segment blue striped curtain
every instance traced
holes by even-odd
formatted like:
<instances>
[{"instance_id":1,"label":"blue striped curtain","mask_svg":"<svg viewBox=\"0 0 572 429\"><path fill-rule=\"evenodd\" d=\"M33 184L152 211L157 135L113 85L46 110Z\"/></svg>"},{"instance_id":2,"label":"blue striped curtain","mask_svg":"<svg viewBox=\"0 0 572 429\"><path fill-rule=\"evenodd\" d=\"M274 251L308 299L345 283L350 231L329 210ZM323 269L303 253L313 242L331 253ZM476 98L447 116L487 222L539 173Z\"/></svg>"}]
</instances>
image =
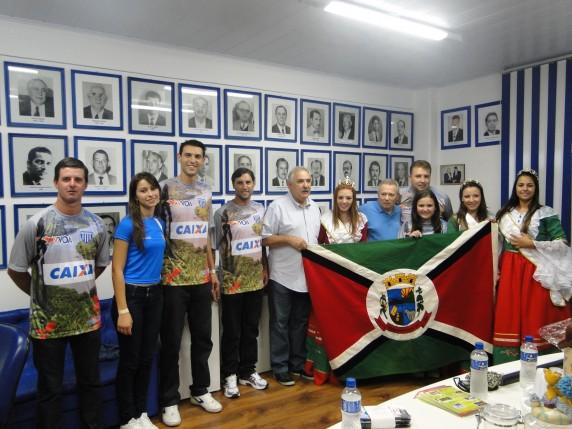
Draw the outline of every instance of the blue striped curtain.
<instances>
[{"instance_id":1,"label":"blue striped curtain","mask_svg":"<svg viewBox=\"0 0 572 429\"><path fill-rule=\"evenodd\" d=\"M508 201L516 173L520 170L532 168L539 173L540 187L540 202L552 207L559 213L569 240L571 229L571 191L572 131L572 59L559 61L527 68L503 74L502 81L502 124L501 159L501 205Z\"/></svg>"}]
</instances>

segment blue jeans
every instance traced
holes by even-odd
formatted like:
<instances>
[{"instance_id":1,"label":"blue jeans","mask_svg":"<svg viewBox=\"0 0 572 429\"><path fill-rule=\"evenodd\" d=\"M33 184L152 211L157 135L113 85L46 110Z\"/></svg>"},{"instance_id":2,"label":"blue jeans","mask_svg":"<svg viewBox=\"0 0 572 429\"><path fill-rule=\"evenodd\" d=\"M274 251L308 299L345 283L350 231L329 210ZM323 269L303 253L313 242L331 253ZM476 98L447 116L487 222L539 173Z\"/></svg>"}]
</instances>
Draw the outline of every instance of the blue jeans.
<instances>
[{"instance_id":1,"label":"blue jeans","mask_svg":"<svg viewBox=\"0 0 572 429\"><path fill-rule=\"evenodd\" d=\"M132 335L123 335L118 333L118 340L120 352L116 383L117 398L121 425L125 424L132 418L137 418L146 411L147 395L153 357L157 349L161 321L163 302L163 289L158 285L144 287L125 284L125 290L127 305L133 321L132 330ZM112 307L112 317L116 326L118 317L115 298Z\"/></svg>"},{"instance_id":2,"label":"blue jeans","mask_svg":"<svg viewBox=\"0 0 572 429\"><path fill-rule=\"evenodd\" d=\"M301 372L306 359L306 350L305 343L309 313L311 306L309 293L295 292L270 279L269 286L270 339L271 359L271 366L275 375L289 371Z\"/></svg>"}]
</instances>

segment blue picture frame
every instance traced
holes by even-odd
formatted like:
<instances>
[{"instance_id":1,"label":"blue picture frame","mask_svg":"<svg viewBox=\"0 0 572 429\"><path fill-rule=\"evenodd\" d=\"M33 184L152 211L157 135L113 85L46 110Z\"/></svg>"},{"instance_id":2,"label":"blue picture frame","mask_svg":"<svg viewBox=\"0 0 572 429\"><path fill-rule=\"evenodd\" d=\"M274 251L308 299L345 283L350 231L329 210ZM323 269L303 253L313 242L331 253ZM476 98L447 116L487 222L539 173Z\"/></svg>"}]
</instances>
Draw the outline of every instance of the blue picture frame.
<instances>
[{"instance_id":1,"label":"blue picture frame","mask_svg":"<svg viewBox=\"0 0 572 429\"><path fill-rule=\"evenodd\" d=\"M224 89L225 120L224 123L224 134L225 138L231 140L258 141L262 141L262 125L261 120L262 116L261 112L262 104L260 92L247 91L234 89ZM248 128L253 128L252 130L248 129L243 131L235 129L235 110L240 102L245 102L249 104L252 109L258 111L251 111L251 119L249 119ZM251 98L255 99L251 105L247 100ZM231 107L231 97L234 104ZM256 118L258 122L254 122Z\"/></svg>"},{"instance_id":2,"label":"blue picture frame","mask_svg":"<svg viewBox=\"0 0 572 429\"><path fill-rule=\"evenodd\" d=\"M483 132L481 135L479 124L483 123L487 123L486 119L491 114L496 114L498 126L502 126L502 105L500 100L489 102L475 105L475 114L474 118L475 128L475 147L479 147L496 145L500 145L502 138L502 129L496 134L492 136L485 136ZM488 129L484 132L488 133Z\"/></svg>"},{"instance_id":3,"label":"blue picture frame","mask_svg":"<svg viewBox=\"0 0 572 429\"><path fill-rule=\"evenodd\" d=\"M225 145L225 151L226 191L227 194L234 194L234 190L231 181L232 172L241 165L235 165L241 162L242 157L246 156L249 165L244 165L244 167L249 168L253 171L257 179L255 188L253 192L254 195L262 194L263 188L264 166L263 151L261 147L256 147L233 145Z\"/></svg>"},{"instance_id":4,"label":"blue picture frame","mask_svg":"<svg viewBox=\"0 0 572 429\"><path fill-rule=\"evenodd\" d=\"M286 176L283 180L287 181L287 176L290 170L296 166L298 166L299 158L299 153L298 149L270 148L265 148L266 172L265 188L267 195L282 195L288 192L287 183L286 186L282 186L278 183L280 179L278 176L278 166L277 164L279 160L283 159L287 161L287 167ZM288 154L294 155L289 157Z\"/></svg>"},{"instance_id":5,"label":"blue picture frame","mask_svg":"<svg viewBox=\"0 0 572 429\"><path fill-rule=\"evenodd\" d=\"M414 145L414 115L412 112L400 111L389 111L388 114L388 137L388 145L390 150L403 151L413 151ZM399 130L400 121L405 124L403 138L400 139Z\"/></svg>"},{"instance_id":6,"label":"blue picture frame","mask_svg":"<svg viewBox=\"0 0 572 429\"><path fill-rule=\"evenodd\" d=\"M389 159L388 173L389 177L395 180L400 188L405 188L410 186L409 179L409 170L411 166L414 161L414 156L410 155L391 155ZM405 163L406 166L399 165L396 163ZM405 172L403 172L403 167L405 168ZM401 171L395 171L399 169Z\"/></svg>"},{"instance_id":7,"label":"blue picture frame","mask_svg":"<svg viewBox=\"0 0 572 429\"><path fill-rule=\"evenodd\" d=\"M117 74L113 74L90 71L71 69L71 76L72 103L73 123L73 127L80 129L117 130L123 130L123 99L122 76ZM84 117L81 121L79 114L83 112L83 106L81 111L78 107L80 93L76 87L81 75L94 77L99 82L94 82L117 90L117 94L112 94L110 107L113 107L112 114L118 116L118 122L112 119L94 119L88 118L86 122L85 114L81 115ZM81 95L84 96L82 88ZM107 114L104 109L104 116ZM114 121L117 125L112 125Z\"/></svg>"},{"instance_id":8,"label":"blue picture frame","mask_svg":"<svg viewBox=\"0 0 572 429\"><path fill-rule=\"evenodd\" d=\"M349 161L350 165L349 170L349 177L351 178L355 185L356 192L360 193L361 189L362 163L361 165L362 160L361 153L355 152L335 151L333 158L333 183L332 187L335 191L337 185L344 177L345 161ZM357 164L357 168L353 167Z\"/></svg>"},{"instance_id":9,"label":"blue picture frame","mask_svg":"<svg viewBox=\"0 0 572 429\"><path fill-rule=\"evenodd\" d=\"M380 165L380 170L379 175L378 182L388 177L388 155L379 153L363 152L362 155L362 160L361 162L363 167L362 182L361 188L363 193L377 193L379 184L370 185L368 179L370 172L367 163L368 159L373 159L370 163L374 162L378 162Z\"/></svg>"},{"instance_id":10,"label":"blue picture frame","mask_svg":"<svg viewBox=\"0 0 572 429\"><path fill-rule=\"evenodd\" d=\"M270 94L265 94L265 132L264 136L265 140L271 141L291 143L297 143L298 117L297 109L298 105L298 102L296 98L281 96ZM287 114L287 118L293 118L294 123L290 123L290 127L286 122L286 133L281 134L278 128L278 124L272 119L275 115L275 111L280 106L285 107ZM278 101L276 105L272 103L274 100ZM290 131L288 134L288 127Z\"/></svg>"},{"instance_id":11,"label":"blue picture frame","mask_svg":"<svg viewBox=\"0 0 572 429\"><path fill-rule=\"evenodd\" d=\"M129 133L134 134L143 134L154 135L171 136L175 136L175 87L173 82L134 77L130 76L128 79L128 111ZM169 103L163 103L166 107L160 107L156 110L170 109L170 115L162 115L158 112L157 123L154 125L140 122L142 117L144 122L146 121L139 111L137 117L138 117L137 124L134 123L134 110L140 110L144 108L143 104L134 104L134 88L135 84L140 89L146 92L154 92L160 96L170 93L170 98ZM166 119L170 118L170 124ZM144 89L147 84L148 88Z\"/></svg>"},{"instance_id":12,"label":"blue picture frame","mask_svg":"<svg viewBox=\"0 0 572 429\"><path fill-rule=\"evenodd\" d=\"M214 163L214 167L207 171L203 170L201 176L204 181L207 174L210 179L211 192L213 196L218 196L223 194L224 173L223 166L223 153L221 145L205 144L206 150L205 156L208 156L209 164L210 164L213 153L216 153ZM209 183L209 178L205 180Z\"/></svg>"},{"instance_id":13,"label":"blue picture frame","mask_svg":"<svg viewBox=\"0 0 572 429\"><path fill-rule=\"evenodd\" d=\"M3 149L2 140L2 136L0 133L0 168L3 168ZM4 179L2 174L0 174L0 198L3 198L4 194Z\"/></svg>"},{"instance_id":14,"label":"blue picture frame","mask_svg":"<svg viewBox=\"0 0 572 429\"><path fill-rule=\"evenodd\" d=\"M300 123L299 127L300 139L301 144L318 145L331 146L331 103L317 100L307 99L300 99ZM315 110L322 114L321 123L318 127L314 138L311 134L311 125L307 127L307 124L311 124L310 114Z\"/></svg>"},{"instance_id":15,"label":"blue picture frame","mask_svg":"<svg viewBox=\"0 0 572 429\"><path fill-rule=\"evenodd\" d=\"M107 138L80 136L74 136L74 153L77 158L83 161L89 170L88 179L88 186L84 194L85 196L94 195L125 195L127 178L128 173L126 169L126 140L119 138ZM93 169L93 163L89 160L91 154L92 158L95 151L91 152L82 147L84 142L94 142L94 146L89 148L98 151L104 151L107 156L108 170L105 174L111 172L115 174L109 174L110 178L115 176L115 183L99 185L95 183L95 175ZM109 155L110 151L117 153L118 149L121 156L120 161L111 162ZM115 168L110 168L112 164Z\"/></svg>"},{"instance_id":16,"label":"blue picture frame","mask_svg":"<svg viewBox=\"0 0 572 429\"><path fill-rule=\"evenodd\" d=\"M30 213L28 214L32 215L39 211L39 210L47 207L51 204L47 204L15 204L13 207L14 223L13 221L14 227L14 237L16 237L20 229L23 224L20 219L22 210L29 209ZM24 219L24 222L28 219Z\"/></svg>"},{"instance_id":17,"label":"blue picture frame","mask_svg":"<svg viewBox=\"0 0 572 429\"><path fill-rule=\"evenodd\" d=\"M333 102L333 112L332 129L331 133L333 137L333 146L356 147L360 147L361 129L361 107L356 105ZM353 137L344 138L340 135L342 132L343 119L346 115L353 116L354 120L353 127L354 128L352 133Z\"/></svg>"},{"instance_id":18,"label":"blue picture frame","mask_svg":"<svg viewBox=\"0 0 572 429\"><path fill-rule=\"evenodd\" d=\"M383 149L387 149L388 143L390 126L388 126L389 111L384 109L368 107L364 106L362 109L362 148ZM370 139L370 132L377 133L373 128L373 122L376 118L379 120L382 128L377 135L382 140L378 142L375 139L375 133L373 138L374 139Z\"/></svg>"},{"instance_id":19,"label":"blue picture frame","mask_svg":"<svg viewBox=\"0 0 572 429\"><path fill-rule=\"evenodd\" d=\"M64 135L52 135L9 133L8 137L9 151L10 188L12 197L39 196L56 196L57 193L53 185L53 169L58 161L68 156L68 137ZM36 148L42 148L37 153L47 153L49 157L49 163L45 176L39 183L29 184L24 182L30 180L28 165L28 157L30 152ZM15 181L21 177L23 179Z\"/></svg>"},{"instance_id":20,"label":"blue picture frame","mask_svg":"<svg viewBox=\"0 0 572 429\"><path fill-rule=\"evenodd\" d=\"M320 160L322 163L322 171L320 172L324 177L324 185L320 187L321 178L317 176L318 186L312 184L312 194L329 194L332 192L331 185L333 176L332 171L332 152L328 150L301 149L301 164L309 171L313 178L313 174L312 163L316 160ZM323 162L325 158L326 162Z\"/></svg>"},{"instance_id":21,"label":"blue picture frame","mask_svg":"<svg viewBox=\"0 0 572 429\"><path fill-rule=\"evenodd\" d=\"M6 61L4 64L5 94L7 118L7 124L12 127L66 129L67 120L66 109L65 77L63 68L50 66ZM33 76L44 83L45 100L43 104L44 114L36 116L30 111L26 107L25 113L21 113L22 107L27 105L26 101L31 99L29 94L21 94L20 90L23 86L22 81L26 78L29 82ZM46 81L50 82L54 88L48 86ZM59 93L59 100L55 97ZM54 86L58 83L59 89ZM14 112L17 107L18 113Z\"/></svg>"},{"instance_id":22,"label":"blue picture frame","mask_svg":"<svg viewBox=\"0 0 572 429\"><path fill-rule=\"evenodd\" d=\"M221 137L221 127L220 88L212 86L199 85L183 83L178 83L178 98L179 102L178 106L179 122L179 135L186 137L192 137L218 139ZM189 118L189 112L186 106L193 103L194 98L192 98L193 90L196 95L202 98L206 101L208 106L209 100L214 109L211 106L211 117L206 119L205 124L207 124L210 119L211 129L206 128L200 128L192 127L190 121L194 118Z\"/></svg>"},{"instance_id":23,"label":"blue picture frame","mask_svg":"<svg viewBox=\"0 0 572 429\"><path fill-rule=\"evenodd\" d=\"M0 205L0 235L1 233L0 242L0 253L1 251L0 260L0 269L7 269L7 248L6 241L7 243L6 228L6 218L5 213L6 209L4 205Z\"/></svg>"},{"instance_id":24,"label":"blue picture frame","mask_svg":"<svg viewBox=\"0 0 572 429\"><path fill-rule=\"evenodd\" d=\"M471 105L443 110L441 112L441 150L446 150L464 148L471 146ZM453 121L456 116L460 117L460 122L458 126L461 133L462 140L459 140L459 131L455 137L452 130L454 129L449 130L449 122L453 128L454 126Z\"/></svg>"},{"instance_id":25,"label":"blue picture frame","mask_svg":"<svg viewBox=\"0 0 572 429\"><path fill-rule=\"evenodd\" d=\"M143 155L145 150L153 150L157 152L166 167L166 169L158 179L159 182L166 179L177 175L177 142L173 141L166 141L146 140L132 139L130 143L131 153L131 174L134 175L141 171L146 171L143 165ZM166 151L166 157L164 160L165 153Z\"/></svg>"}]
</instances>

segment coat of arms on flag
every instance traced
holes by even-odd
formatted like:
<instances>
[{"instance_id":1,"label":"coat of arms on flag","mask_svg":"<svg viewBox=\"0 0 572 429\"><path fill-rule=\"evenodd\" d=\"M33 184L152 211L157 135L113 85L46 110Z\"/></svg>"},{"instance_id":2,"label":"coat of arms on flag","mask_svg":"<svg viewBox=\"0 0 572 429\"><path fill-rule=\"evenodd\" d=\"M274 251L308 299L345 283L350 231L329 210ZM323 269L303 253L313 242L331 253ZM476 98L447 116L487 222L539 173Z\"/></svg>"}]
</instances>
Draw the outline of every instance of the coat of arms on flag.
<instances>
[{"instance_id":1,"label":"coat of arms on flag","mask_svg":"<svg viewBox=\"0 0 572 429\"><path fill-rule=\"evenodd\" d=\"M491 352L494 289L493 260L496 229L487 221L464 233L438 234L422 238L309 247L303 254L305 271L315 317L320 330L331 367L337 375L351 375L364 378L390 374L429 370L457 361L467 359L475 341L483 341L487 350Z\"/></svg>"}]
</instances>

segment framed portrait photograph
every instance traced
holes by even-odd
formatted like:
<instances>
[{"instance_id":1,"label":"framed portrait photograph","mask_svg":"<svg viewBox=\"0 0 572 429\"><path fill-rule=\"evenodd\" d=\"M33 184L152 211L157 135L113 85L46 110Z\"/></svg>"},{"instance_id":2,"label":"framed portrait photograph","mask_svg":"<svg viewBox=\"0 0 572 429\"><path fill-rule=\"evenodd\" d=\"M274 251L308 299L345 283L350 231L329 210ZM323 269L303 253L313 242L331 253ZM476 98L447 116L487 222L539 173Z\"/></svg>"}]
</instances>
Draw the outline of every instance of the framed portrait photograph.
<instances>
[{"instance_id":1,"label":"framed portrait photograph","mask_svg":"<svg viewBox=\"0 0 572 429\"><path fill-rule=\"evenodd\" d=\"M465 106L441 111L441 149L453 149L471 146L471 106Z\"/></svg>"},{"instance_id":2,"label":"framed portrait photograph","mask_svg":"<svg viewBox=\"0 0 572 429\"><path fill-rule=\"evenodd\" d=\"M73 128L119 130L123 130L122 77L118 75L104 73L73 70L71 72L72 82Z\"/></svg>"},{"instance_id":3,"label":"framed portrait photograph","mask_svg":"<svg viewBox=\"0 0 572 429\"><path fill-rule=\"evenodd\" d=\"M49 206L51 204L15 204L13 209L14 217L14 237L17 235L20 229L30 218L41 210Z\"/></svg>"},{"instance_id":4,"label":"framed portrait photograph","mask_svg":"<svg viewBox=\"0 0 572 429\"><path fill-rule=\"evenodd\" d=\"M356 106L339 103L333 103L333 116L334 120L332 132L334 137L333 142L334 145L359 147L359 142L361 130L360 128L361 110L360 106Z\"/></svg>"},{"instance_id":5,"label":"framed portrait photograph","mask_svg":"<svg viewBox=\"0 0 572 429\"><path fill-rule=\"evenodd\" d=\"M261 118L261 94L257 92L253 92L237 90L224 89L225 109L225 138L237 140L250 140L257 141L261 140L262 131Z\"/></svg>"},{"instance_id":6,"label":"framed portrait photograph","mask_svg":"<svg viewBox=\"0 0 572 429\"><path fill-rule=\"evenodd\" d=\"M65 83L64 68L11 62L4 62L5 85L7 105L7 121L9 126L45 128L66 129Z\"/></svg>"},{"instance_id":7,"label":"framed portrait photograph","mask_svg":"<svg viewBox=\"0 0 572 429\"><path fill-rule=\"evenodd\" d=\"M318 194L331 193L331 151L311 150L301 150L302 158L302 165L310 171L312 182L312 194Z\"/></svg>"},{"instance_id":8,"label":"framed portrait photograph","mask_svg":"<svg viewBox=\"0 0 572 429\"><path fill-rule=\"evenodd\" d=\"M325 145L330 145L330 117L331 103L313 100L300 99L300 135L302 144Z\"/></svg>"},{"instance_id":9,"label":"framed portrait photograph","mask_svg":"<svg viewBox=\"0 0 572 429\"><path fill-rule=\"evenodd\" d=\"M380 181L388 177L387 162L387 155L383 155L372 153L363 153L363 157L362 192L377 192Z\"/></svg>"},{"instance_id":10,"label":"framed portrait photograph","mask_svg":"<svg viewBox=\"0 0 572 429\"><path fill-rule=\"evenodd\" d=\"M11 190L11 195L15 197L22 196L56 196L56 190L53 185L55 165L62 159L68 156L67 136L22 134L9 133L9 158Z\"/></svg>"},{"instance_id":11,"label":"framed portrait photograph","mask_svg":"<svg viewBox=\"0 0 572 429\"><path fill-rule=\"evenodd\" d=\"M127 215L127 203L84 203L83 205L86 209L100 217L105 225L108 243L109 243L110 257L113 255L114 236L115 230L121 219Z\"/></svg>"},{"instance_id":12,"label":"framed portrait photograph","mask_svg":"<svg viewBox=\"0 0 572 429\"><path fill-rule=\"evenodd\" d=\"M334 152L334 177L333 190L344 178L349 178L354 183L356 191L360 193L360 171L362 171L360 163L360 159L361 157L359 153L349 152Z\"/></svg>"},{"instance_id":13,"label":"framed portrait photograph","mask_svg":"<svg viewBox=\"0 0 572 429\"><path fill-rule=\"evenodd\" d=\"M392 150L396 150L413 151L413 139L414 125L413 127L414 118L413 113L391 111L388 116L390 121L389 134L389 148Z\"/></svg>"},{"instance_id":14,"label":"framed portrait photograph","mask_svg":"<svg viewBox=\"0 0 572 429\"><path fill-rule=\"evenodd\" d=\"M205 158L203 166L199 173L199 180L208 184L211 189L212 195L223 195L222 185L224 182L223 175L222 150L222 146L218 145L205 145L206 149Z\"/></svg>"},{"instance_id":15,"label":"framed portrait photograph","mask_svg":"<svg viewBox=\"0 0 572 429\"><path fill-rule=\"evenodd\" d=\"M6 244L7 240L6 231L6 220L5 211L6 209L4 205L0 205L0 269L7 269L7 249Z\"/></svg>"},{"instance_id":16,"label":"framed portrait photograph","mask_svg":"<svg viewBox=\"0 0 572 429\"><path fill-rule=\"evenodd\" d=\"M145 79L132 77L128 77L129 132L136 134L174 135L174 84L171 82Z\"/></svg>"},{"instance_id":17,"label":"framed portrait photograph","mask_svg":"<svg viewBox=\"0 0 572 429\"><path fill-rule=\"evenodd\" d=\"M332 198L323 198L317 199L310 197L318 206L320 210L321 214L323 214L332 209Z\"/></svg>"},{"instance_id":18,"label":"framed portrait photograph","mask_svg":"<svg viewBox=\"0 0 572 429\"><path fill-rule=\"evenodd\" d=\"M294 149L278 149L266 148L266 152L265 156L266 160L266 194L282 194L286 193L288 189L287 182L288 175L291 170L298 165L298 150Z\"/></svg>"},{"instance_id":19,"label":"framed portrait photograph","mask_svg":"<svg viewBox=\"0 0 572 429\"><path fill-rule=\"evenodd\" d=\"M285 142L297 142L297 100L294 98L265 94L265 140Z\"/></svg>"},{"instance_id":20,"label":"framed portrait photograph","mask_svg":"<svg viewBox=\"0 0 572 429\"><path fill-rule=\"evenodd\" d=\"M363 118L362 122L363 126L362 137L362 146L372 148L383 149L387 149L387 130L388 132L387 121L388 115L387 111L368 107L363 107Z\"/></svg>"},{"instance_id":21,"label":"framed portrait photograph","mask_svg":"<svg viewBox=\"0 0 572 429\"><path fill-rule=\"evenodd\" d=\"M487 103L475 105L475 121L476 139L475 146L487 146L500 144L502 137L502 133L501 129L502 123L502 111L501 100Z\"/></svg>"},{"instance_id":22,"label":"framed portrait photograph","mask_svg":"<svg viewBox=\"0 0 572 429\"><path fill-rule=\"evenodd\" d=\"M124 139L117 139L86 137L74 137L74 152L76 157L84 162L89 171L88 176L88 185L85 195L105 194L110 195L124 195L126 192L126 180L127 173L126 169L125 150L126 143Z\"/></svg>"},{"instance_id":23,"label":"framed portrait photograph","mask_svg":"<svg viewBox=\"0 0 572 429\"><path fill-rule=\"evenodd\" d=\"M226 194L234 194L234 189L230 178L235 170L240 167L248 168L254 172L256 178L256 182L253 194L258 194L262 193L262 183L264 182L263 169L262 148L256 148L230 145L226 145L226 155L226 169L227 173L226 186Z\"/></svg>"},{"instance_id":24,"label":"framed portrait photograph","mask_svg":"<svg viewBox=\"0 0 572 429\"><path fill-rule=\"evenodd\" d=\"M179 114L180 136L211 138L220 138L220 89L215 87L187 84L178 84L179 96Z\"/></svg>"},{"instance_id":25,"label":"framed portrait photograph","mask_svg":"<svg viewBox=\"0 0 572 429\"><path fill-rule=\"evenodd\" d=\"M409 179L409 174L410 168L414 160L413 156L403 156L391 155L389 162L391 169L389 177L395 180L400 188L408 187L410 186Z\"/></svg>"},{"instance_id":26,"label":"framed portrait photograph","mask_svg":"<svg viewBox=\"0 0 572 429\"><path fill-rule=\"evenodd\" d=\"M465 178L465 164L449 164L445 165L440 165L440 185L459 185L464 182Z\"/></svg>"},{"instance_id":27,"label":"framed portrait photograph","mask_svg":"<svg viewBox=\"0 0 572 429\"><path fill-rule=\"evenodd\" d=\"M177 175L176 167L177 165L177 146L176 142L149 141L143 140L131 140L131 174L132 176L140 172L147 172L151 174L160 182L169 178Z\"/></svg>"}]
</instances>

